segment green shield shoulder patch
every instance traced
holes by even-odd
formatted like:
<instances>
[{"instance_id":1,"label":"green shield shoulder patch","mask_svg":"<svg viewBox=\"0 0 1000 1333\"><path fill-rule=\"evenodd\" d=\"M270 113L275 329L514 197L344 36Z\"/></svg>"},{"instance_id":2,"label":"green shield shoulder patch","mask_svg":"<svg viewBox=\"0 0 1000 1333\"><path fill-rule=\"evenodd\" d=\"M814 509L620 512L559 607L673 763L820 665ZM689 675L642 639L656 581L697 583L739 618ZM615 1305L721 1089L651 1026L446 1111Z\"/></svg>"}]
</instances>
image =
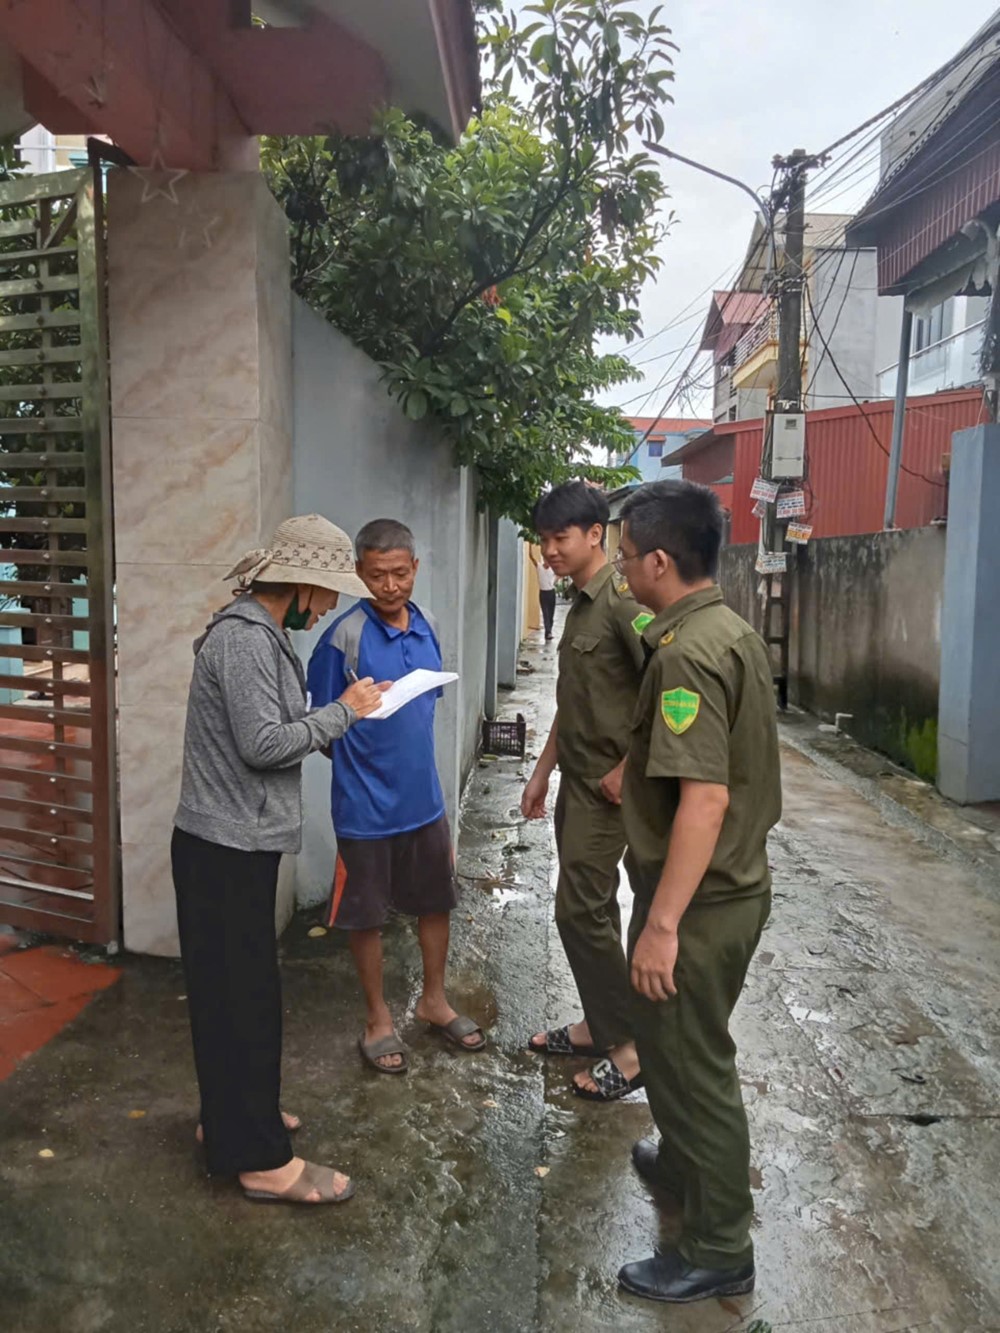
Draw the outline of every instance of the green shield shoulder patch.
<instances>
[{"instance_id":1,"label":"green shield shoulder patch","mask_svg":"<svg viewBox=\"0 0 1000 1333\"><path fill-rule=\"evenodd\" d=\"M646 611L637 615L631 623L632 627L636 634L641 636L644 631L653 620L654 616Z\"/></svg>"},{"instance_id":2,"label":"green shield shoulder patch","mask_svg":"<svg viewBox=\"0 0 1000 1333\"><path fill-rule=\"evenodd\" d=\"M699 693L680 687L663 692L661 699L661 712L667 726L675 735L681 735L691 727L697 718L700 707L701 697Z\"/></svg>"}]
</instances>

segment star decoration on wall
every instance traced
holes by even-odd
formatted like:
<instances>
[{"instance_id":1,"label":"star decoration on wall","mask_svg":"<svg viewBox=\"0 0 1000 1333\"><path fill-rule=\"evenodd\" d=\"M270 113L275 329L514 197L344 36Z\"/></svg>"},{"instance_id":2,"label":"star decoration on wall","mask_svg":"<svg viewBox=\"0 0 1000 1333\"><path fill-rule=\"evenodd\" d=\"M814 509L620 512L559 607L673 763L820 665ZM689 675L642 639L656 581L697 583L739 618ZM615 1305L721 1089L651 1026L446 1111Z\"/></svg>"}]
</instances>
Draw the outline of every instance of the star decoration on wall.
<instances>
[{"instance_id":1,"label":"star decoration on wall","mask_svg":"<svg viewBox=\"0 0 1000 1333\"><path fill-rule=\"evenodd\" d=\"M179 234L178 249L185 249L192 245L202 249L210 249L213 244L213 232L220 224L222 219L217 215L207 215L196 201L192 201L184 216L184 223Z\"/></svg>"},{"instance_id":2,"label":"star decoration on wall","mask_svg":"<svg viewBox=\"0 0 1000 1333\"><path fill-rule=\"evenodd\" d=\"M157 197L161 197L175 205L180 204L176 191L176 184L188 174L187 169L167 168L161 149L155 148L148 167L128 167L129 171L144 183L140 203L144 204Z\"/></svg>"},{"instance_id":3,"label":"star decoration on wall","mask_svg":"<svg viewBox=\"0 0 1000 1333\"><path fill-rule=\"evenodd\" d=\"M100 69L81 76L73 76L67 73L75 66L79 67L74 51L53 51L47 54L50 72L49 80L62 100L75 100L80 93L92 107L103 108L107 102L109 76L114 67L113 61L102 54Z\"/></svg>"},{"instance_id":4,"label":"star decoration on wall","mask_svg":"<svg viewBox=\"0 0 1000 1333\"><path fill-rule=\"evenodd\" d=\"M107 73L92 74L84 83L84 88L90 104L98 108L102 108L106 105L108 84Z\"/></svg>"}]
</instances>

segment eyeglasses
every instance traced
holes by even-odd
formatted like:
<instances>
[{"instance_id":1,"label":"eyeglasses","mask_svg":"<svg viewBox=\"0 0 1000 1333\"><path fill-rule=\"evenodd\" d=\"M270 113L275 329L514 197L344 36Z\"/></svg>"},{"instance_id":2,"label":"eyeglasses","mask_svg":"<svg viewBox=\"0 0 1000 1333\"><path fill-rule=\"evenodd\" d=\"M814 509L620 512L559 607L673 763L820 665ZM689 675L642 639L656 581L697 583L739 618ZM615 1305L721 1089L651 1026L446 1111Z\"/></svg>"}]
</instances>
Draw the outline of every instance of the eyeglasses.
<instances>
[{"instance_id":1,"label":"eyeglasses","mask_svg":"<svg viewBox=\"0 0 1000 1333\"><path fill-rule=\"evenodd\" d=\"M630 555L625 555L620 549L614 558L613 565L614 569L619 573L623 573L625 565L635 560L644 558L648 552L637 552Z\"/></svg>"}]
</instances>

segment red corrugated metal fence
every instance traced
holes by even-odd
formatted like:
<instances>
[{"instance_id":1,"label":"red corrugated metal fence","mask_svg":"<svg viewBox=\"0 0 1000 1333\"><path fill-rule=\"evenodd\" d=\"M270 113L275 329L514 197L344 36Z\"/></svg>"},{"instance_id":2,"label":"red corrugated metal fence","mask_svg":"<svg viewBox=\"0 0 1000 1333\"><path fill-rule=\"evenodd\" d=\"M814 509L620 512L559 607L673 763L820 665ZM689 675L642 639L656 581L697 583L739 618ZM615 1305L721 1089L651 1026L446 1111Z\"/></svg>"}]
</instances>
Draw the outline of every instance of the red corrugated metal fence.
<instances>
[{"instance_id":1,"label":"red corrugated metal fence","mask_svg":"<svg viewBox=\"0 0 1000 1333\"><path fill-rule=\"evenodd\" d=\"M807 417L808 493L814 537L839 536L878 531L882 528L893 409L892 401L864 404L863 413L855 406L812 412ZM964 390L908 400L896 518L897 527L922 527L946 513L945 461L950 452L952 433L984 420L982 390ZM684 463L684 477L711 485L732 473L732 543L756 541L760 523L752 514L751 486L759 471L763 431L762 420L716 425L709 446Z\"/></svg>"}]
</instances>

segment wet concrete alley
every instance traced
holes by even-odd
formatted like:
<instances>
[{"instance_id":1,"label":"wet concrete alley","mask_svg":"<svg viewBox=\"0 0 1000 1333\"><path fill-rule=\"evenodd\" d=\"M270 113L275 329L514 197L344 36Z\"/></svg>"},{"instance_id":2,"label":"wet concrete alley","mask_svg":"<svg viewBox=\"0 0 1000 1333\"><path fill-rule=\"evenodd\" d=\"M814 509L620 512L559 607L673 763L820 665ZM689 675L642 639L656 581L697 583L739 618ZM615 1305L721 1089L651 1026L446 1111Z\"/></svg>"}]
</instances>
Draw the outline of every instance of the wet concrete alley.
<instances>
[{"instance_id":1,"label":"wet concrete alley","mask_svg":"<svg viewBox=\"0 0 1000 1333\"><path fill-rule=\"evenodd\" d=\"M828 757L815 757L802 731L790 728L784 754L786 814L772 842L776 906L735 1020L753 1140L758 1285L752 1298L677 1308L644 1304L617 1292L615 1272L671 1232L629 1164L630 1143L651 1128L642 1094L611 1107L582 1103L567 1091L575 1062L538 1060L523 1048L532 1030L576 1016L572 985L552 922L553 856L550 825L526 825L517 809L526 767L514 759L480 764L465 806L459 866L464 886L450 968L453 1002L490 1028L487 1053L465 1057L421 1031L412 1014L419 981L419 951L409 926L398 921L387 934L387 991L413 1055L408 1079L383 1079L362 1067L355 1046L363 1016L345 943L333 934L313 938L303 917L285 935L285 1106L304 1117L296 1150L349 1171L360 1184L356 1199L341 1209L253 1208L228 1181L205 1181L193 1139L196 1104L181 970L177 963L126 957L122 978L0 1085L0 1328L27 1333L246 1333L287 1328L298 1333L595 1333L599 1330L734 1333L758 1321L812 1333L983 1333L1000 1328L1000 983L1000 849L981 838L970 851ZM532 668L504 709L529 716L529 752L540 745L552 713L554 652L533 644L522 655Z\"/></svg>"}]
</instances>

